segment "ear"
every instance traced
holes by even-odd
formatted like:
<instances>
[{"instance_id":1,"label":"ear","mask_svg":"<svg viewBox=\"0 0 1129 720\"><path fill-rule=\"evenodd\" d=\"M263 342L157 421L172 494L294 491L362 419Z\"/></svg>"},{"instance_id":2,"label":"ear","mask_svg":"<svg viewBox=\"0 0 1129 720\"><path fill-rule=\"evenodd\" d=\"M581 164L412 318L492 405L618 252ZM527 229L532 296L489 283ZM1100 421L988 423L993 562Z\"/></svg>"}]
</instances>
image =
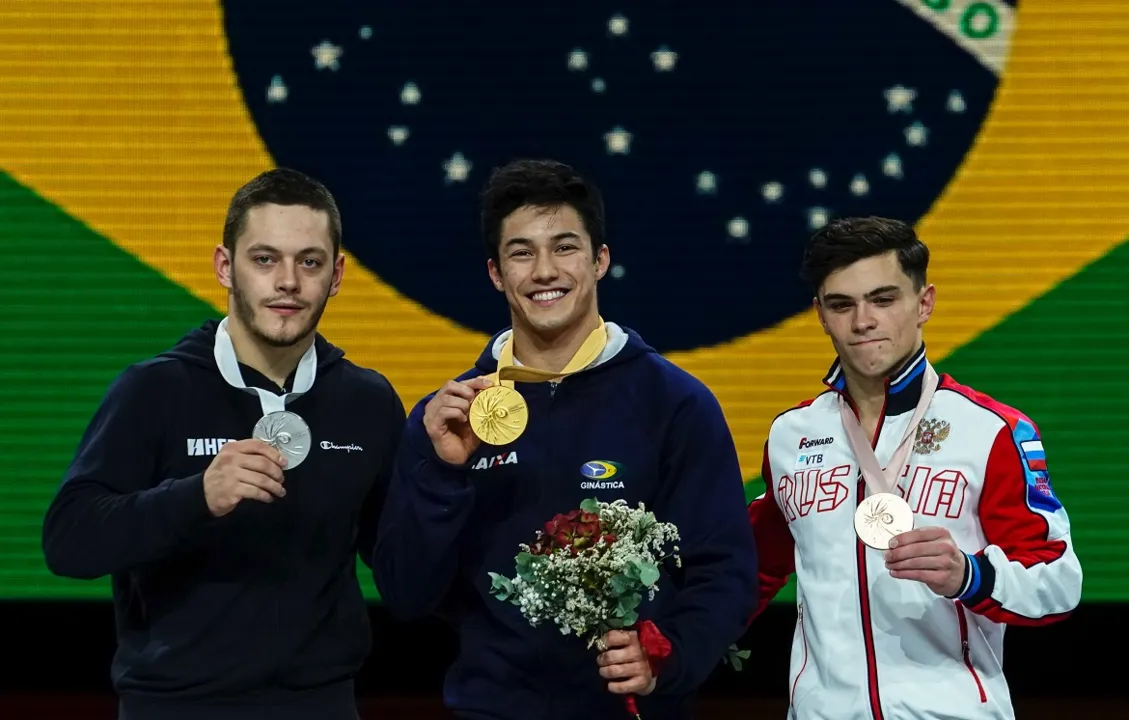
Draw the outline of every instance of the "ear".
<instances>
[{"instance_id":1,"label":"ear","mask_svg":"<svg viewBox=\"0 0 1129 720\"><path fill-rule=\"evenodd\" d=\"M339 253L334 263L333 275L330 288L329 297L333 297L337 295L340 289L343 278L343 274L345 261L345 257L343 253Z\"/></svg>"},{"instance_id":2,"label":"ear","mask_svg":"<svg viewBox=\"0 0 1129 720\"><path fill-rule=\"evenodd\" d=\"M215 248L213 256L214 269L217 280L221 286L229 290L233 287L231 278L232 270L232 259L228 249L221 244Z\"/></svg>"},{"instance_id":3,"label":"ear","mask_svg":"<svg viewBox=\"0 0 1129 720\"><path fill-rule=\"evenodd\" d=\"M597 281L601 280L607 272L610 266L610 251L608 245L604 243L596 253L595 262L595 271Z\"/></svg>"},{"instance_id":4,"label":"ear","mask_svg":"<svg viewBox=\"0 0 1129 720\"><path fill-rule=\"evenodd\" d=\"M487 262L488 274L496 290L500 292L504 292L504 287L500 270L497 263L492 259L488 259Z\"/></svg>"},{"instance_id":5,"label":"ear","mask_svg":"<svg viewBox=\"0 0 1129 720\"><path fill-rule=\"evenodd\" d=\"M919 309L918 328L922 327L931 317L935 306L936 296L936 290L934 285L930 284L923 291L919 304Z\"/></svg>"},{"instance_id":6,"label":"ear","mask_svg":"<svg viewBox=\"0 0 1129 720\"><path fill-rule=\"evenodd\" d=\"M825 334L826 335L830 336L829 329L824 317L824 309L819 300L818 296L814 296L812 300L813 307L816 312L818 320Z\"/></svg>"}]
</instances>

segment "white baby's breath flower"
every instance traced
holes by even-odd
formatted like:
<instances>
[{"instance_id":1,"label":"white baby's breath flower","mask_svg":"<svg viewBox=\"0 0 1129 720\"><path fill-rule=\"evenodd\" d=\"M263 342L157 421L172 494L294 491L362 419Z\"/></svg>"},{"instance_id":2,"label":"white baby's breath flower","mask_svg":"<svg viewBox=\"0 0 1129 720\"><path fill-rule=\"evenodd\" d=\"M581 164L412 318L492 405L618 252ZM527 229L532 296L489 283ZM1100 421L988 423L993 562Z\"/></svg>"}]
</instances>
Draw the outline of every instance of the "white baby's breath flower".
<instances>
[{"instance_id":1,"label":"white baby's breath flower","mask_svg":"<svg viewBox=\"0 0 1129 720\"><path fill-rule=\"evenodd\" d=\"M660 522L640 503L637 508L629 508L623 499L610 503L599 503L600 537L592 546L574 555L562 548L538 557L531 568L532 583L516 577L511 580L512 594L509 599L535 628L545 621L553 622L564 636L573 633L588 640L589 646L618 620L622 624L621 613L617 613L620 595L612 578L629 575L635 562L658 566L669 558L681 566L676 542L680 539L675 525ZM635 591L653 601L658 586L638 587ZM617 538L609 544L602 537L613 533ZM530 552L530 545L521 544L521 551ZM669 555L663 551L667 546L672 546Z\"/></svg>"}]
</instances>

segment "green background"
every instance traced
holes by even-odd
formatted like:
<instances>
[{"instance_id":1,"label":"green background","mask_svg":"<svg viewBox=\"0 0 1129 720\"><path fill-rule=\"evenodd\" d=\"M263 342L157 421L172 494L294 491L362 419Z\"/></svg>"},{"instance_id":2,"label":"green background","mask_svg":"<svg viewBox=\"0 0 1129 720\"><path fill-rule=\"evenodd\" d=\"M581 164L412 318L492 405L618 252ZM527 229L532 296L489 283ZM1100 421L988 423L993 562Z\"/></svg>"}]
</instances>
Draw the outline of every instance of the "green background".
<instances>
[{"instance_id":1,"label":"green background","mask_svg":"<svg viewBox=\"0 0 1129 720\"><path fill-rule=\"evenodd\" d=\"M217 314L215 310L9 177L0 173L0 245L10 265L0 289L0 334L5 340L0 366L0 598L109 598L109 580L77 581L53 577L44 565L40 543L42 517L87 423L109 383L127 365L166 349L190 328ZM1122 472L1120 451L1129 425L1129 375L1124 368L1129 346L1129 300L1125 279L1129 272L1129 244L1125 243L936 365L938 369L1027 413L1042 430L1053 487L1070 514L1075 545L1085 573L1083 600L1129 600L1126 553L1129 542L1129 485ZM377 598L369 572L359 571L367 596ZM746 486L750 499L764 490L759 477ZM794 597L791 583L776 599L790 602Z\"/></svg>"}]
</instances>

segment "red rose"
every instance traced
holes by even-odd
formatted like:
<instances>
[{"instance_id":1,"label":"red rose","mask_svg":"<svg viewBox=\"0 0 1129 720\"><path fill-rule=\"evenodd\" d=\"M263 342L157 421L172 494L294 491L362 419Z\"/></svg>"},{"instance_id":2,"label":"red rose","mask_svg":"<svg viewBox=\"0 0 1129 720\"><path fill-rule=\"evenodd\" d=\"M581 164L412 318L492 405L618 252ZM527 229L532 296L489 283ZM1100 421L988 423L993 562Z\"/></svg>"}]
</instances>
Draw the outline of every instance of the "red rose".
<instances>
[{"instance_id":1,"label":"red rose","mask_svg":"<svg viewBox=\"0 0 1129 720\"><path fill-rule=\"evenodd\" d=\"M610 545L616 542L617 536L613 533L610 533L603 535L602 539L606 545Z\"/></svg>"}]
</instances>

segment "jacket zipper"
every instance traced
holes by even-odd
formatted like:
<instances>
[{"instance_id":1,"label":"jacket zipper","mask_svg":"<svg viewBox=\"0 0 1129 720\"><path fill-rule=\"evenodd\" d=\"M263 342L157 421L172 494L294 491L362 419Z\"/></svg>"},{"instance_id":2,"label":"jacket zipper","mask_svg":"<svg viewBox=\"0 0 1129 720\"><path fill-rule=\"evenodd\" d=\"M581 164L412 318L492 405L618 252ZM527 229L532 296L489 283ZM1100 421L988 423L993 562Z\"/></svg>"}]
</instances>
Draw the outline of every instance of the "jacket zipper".
<instances>
[{"instance_id":1,"label":"jacket zipper","mask_svg":"<svg viewBox=\"0 0 1129 720\"><path fill-rule=\"evenodd\" d=\"M884 720L879 691L878 672L869 599L868 575L866 561L866 545L856 537L856 554L861 618L867 666L868 694L873 720ZM871 443L872 447L876 447L884 422L888 393L887 393ZM857 491L858 498L857 505L861 505L865 496L865 483L860 470ZM851 406L857 417L858 413L852 401Z\"/></svg>"},{"instance_id":2,"label":"jacket zipper","mask_svg":"<svg viewBox=\"0 0 1129 720\"><path fill-rule=\"evenodd\" d=\"M977 687L981 703L986 703L987 699L985 690L971 660L970 649L970 645L968 639L968 627L963 605L958 600L955 604L957 611L963 660Z\"/></svg>"},{"instance_id":3,"label":"jacket zipper","mask_svg":"<svg viewBox=\"0 0 1129 720\"><path fill-rule=\"evenodd\" d=\"M799 671L793 683L790 699L790 705L794 706L796 690L801 676L805 670L808 659L808 647L806 639L806 633L804 625L803 610L803 603L798 604L798 622L801 635L803 650L803 660Z\"/></svg>"}]
</instances>

